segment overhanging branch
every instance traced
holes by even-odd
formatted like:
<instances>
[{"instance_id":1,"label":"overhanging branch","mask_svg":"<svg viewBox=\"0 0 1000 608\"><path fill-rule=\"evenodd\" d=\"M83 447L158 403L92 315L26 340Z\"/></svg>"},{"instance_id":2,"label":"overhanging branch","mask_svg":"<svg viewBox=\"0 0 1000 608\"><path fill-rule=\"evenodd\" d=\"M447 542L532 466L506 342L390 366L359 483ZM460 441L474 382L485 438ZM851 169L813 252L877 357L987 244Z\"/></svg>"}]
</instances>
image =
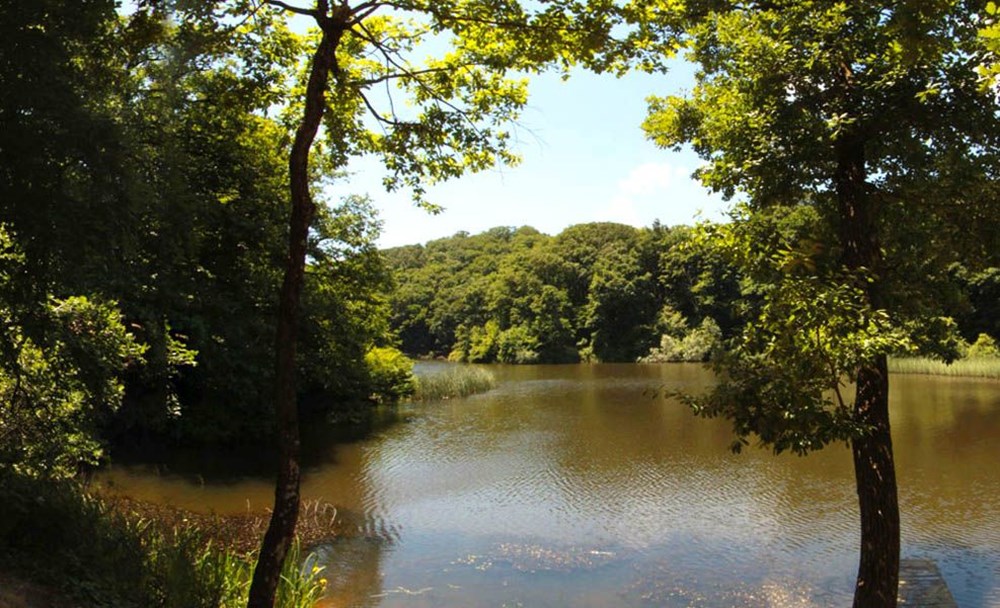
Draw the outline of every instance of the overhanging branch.
<instances>
[{"instance_id":1,"label":"overhanging branch","mask_svg":"<svg viewBox=\"0 0 1000 608\"><path fill-rule=\"evenodd\" d=\"M265 0L266 3L270 5L275 6L284 10L298 14L310 16L318 20L323 16L318 10L312 9L307 9L290 5L280 0Z\"/></svg>"},{"instance_id":2,"label":"overhanging branch","mask_svg":"<svg viewBox=\"0 0 1000 608\"><path fill-rule=\"evenodd\" d=\"M469 116L467 112L458 107L448 100L439 95L424 82L415 71L398 61L370 32L363 23L356 23L357 27L347 30L372 44L380 51L391 66L399 70L400 76L407 75L415 81L419 87L423 89L435 103L445 106L465 119L477 134L481 134L481 130ZM470 65L461 65L453 69L467 69ZM446 68L435 68L442 71Z\"/></svg>"},{"instance_id":3,"label":"overhanging branch","mask_svg":"<svg viewBox=\"0 0 1000 608\"><path fill-rule=\"evenodd\" d=\"M397 79L414 79L422 75L434 73L450 71L451 68L428 68L426 69L398 72L386 74L380 77L350 82L349 85L359 87L365 87ZM466 66L458 66L461 67L468 67Z\"/></svg>"}]
</instances>

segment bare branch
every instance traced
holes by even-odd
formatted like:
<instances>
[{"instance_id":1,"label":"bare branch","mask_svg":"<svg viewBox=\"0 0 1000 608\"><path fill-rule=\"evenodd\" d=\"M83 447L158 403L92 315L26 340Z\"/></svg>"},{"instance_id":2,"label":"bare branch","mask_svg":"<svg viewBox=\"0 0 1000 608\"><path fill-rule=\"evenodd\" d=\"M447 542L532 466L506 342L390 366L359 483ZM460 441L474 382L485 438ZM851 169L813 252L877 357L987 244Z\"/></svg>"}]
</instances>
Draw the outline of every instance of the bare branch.
<instances>
[{"instance_id":1,"label":"bare branch","mask_svg":"<svg viewBox=\"0 0 1000 608\"><path fill-rule=\"evenodd\" d=\"M383 2L374 1L371 1L360 4L352 9L352 16L346 25L350 26L356 23L359 23L374 13L380 8L387 5Z\"/></svg>"},{"instance_id":2,"label":"bare branch","mask_svg":"<svg viewBox=\"0 0 1000 608\"><path fill-rule=\"evenodd\" d=\"M350 82L349 85L363 87L369 86L396 79L412 79L427 74L441 72L447 72L451 68L425 68L427 69L391 73L375 78ZM463 68L468 66L459 66Z\"/></svg>"},{"instance_id":3,"label":"bare branch","mask_svg":"<svg viewBox=\"0 0 1000 608\"><path fill-rule=\"evenodd\" d=\"M363 23L357 23L357 28L351 28L349 31L358 35L379 49L388 63L405 74L410 74L420 88L424 89L436 103L446 106L466 120L477 134L481 134L481 130L466 112L438 94L419 78L413 75L413 70L400 62L389 52L383 46L371 33ZM454 69L466 68L469 66L458 66Z\"/></svg>"},{"instance_id":4,"label":"bare branch","mask_svg":"<svg viewBox=\"0 0 1000 608\"><path fill-rule=\"evenodd\" d=\"M399 127L405 125L406 123L396 120L387 118L381 115L367 97L361 90L357 90L357 92L373 117L381 123L393 126L394 127Z\"/></svg>"},{"instance_id":5,"label":"bare branch","mask_svg":"<svg viewBox=\"0 0 1000 608\"><path fill-rule=\"evenodd\" d=\"M307 9L290 5L280 0L265 0L266 3L280 8L284 10L298 14L309 16L318 19L322 16L319 11L312 9Z\"/></svg>"},{"instance_id":6,"label":"bare branch","mask_svg":"<svg viewBox=\"0 0 1000 608\"><path fill-rule=\"evenodd\" d=\"M390 4L381 0L369 0L359 4L351 9L354 14L357 14L362 11L365 11L372 8L379 8L383 6L389 5Z\"/></svg>"},{"instance_id":7,"label":"bare branch","mask_svg":"<svg viewBox=\"0 0 1000 608\"><path fill-rule=\"evenodd\" d=\"M393 96L390 88L389 81L385 81L385 93L388 100L389 105L391 114L392 114L393 118L397 118ZM386 66L387 71L389 66L389 65L387 61Z\"/></svg>"}]
</instances>

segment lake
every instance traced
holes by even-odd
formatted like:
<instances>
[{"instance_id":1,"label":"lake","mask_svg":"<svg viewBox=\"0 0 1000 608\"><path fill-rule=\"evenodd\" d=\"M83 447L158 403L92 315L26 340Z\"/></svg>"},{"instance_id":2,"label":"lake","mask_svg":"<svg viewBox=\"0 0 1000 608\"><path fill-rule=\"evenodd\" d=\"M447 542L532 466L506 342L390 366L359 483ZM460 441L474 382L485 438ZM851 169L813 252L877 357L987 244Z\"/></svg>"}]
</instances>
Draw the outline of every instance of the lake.
<instances>
[{"instance_id":1,"label":"lake","mask_svg":"<svg viewBox=\"0 0 1000 608\"><path fill-rule=\"evenodd\" d=\"M711 383L711 375L697 365L590 365L491 366L500 383L493 391L467 398L399 407L351 435L311 428L302 496L335 504L346 528L355 532L317 550L330 584L324 606L390 607L563 606L849 606L857 563L858 519L850 451L840 443L804 458L751 448L736 456L726 449L732 440L727 422L698 419L676 402L656 396L661 388L697 390ZM891 418L900 489L904 556L936 559L960 607L1000 608L1000 381L897 375L891 379ZM157 467L117 465L102 473L97 482L134 497L201 511L238 513L270 507L273 489L254 458L189 454L186 461ZM421 363L419 373L435 373L448 364Z\"/></svg>"}]
</instances>

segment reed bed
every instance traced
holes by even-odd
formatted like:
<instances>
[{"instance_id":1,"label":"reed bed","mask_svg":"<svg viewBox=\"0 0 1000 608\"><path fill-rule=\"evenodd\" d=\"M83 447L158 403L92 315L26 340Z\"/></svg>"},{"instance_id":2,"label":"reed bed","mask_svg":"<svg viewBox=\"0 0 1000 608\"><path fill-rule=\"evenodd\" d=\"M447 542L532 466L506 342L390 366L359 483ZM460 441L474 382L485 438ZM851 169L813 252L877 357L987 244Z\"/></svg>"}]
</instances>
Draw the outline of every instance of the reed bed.
<instances>
[{"instance_id":1,"label":"reed bed","mask_svg":"<svg viewBox=\"0 0 1000 608\"><path fill-rule=\"evenodd\" d=\"M989 357L975 358L960 359L948 364L938 360L926 358L890 358L888 364L890 373L936 375L962 377L974 377L1000 379L1000 358Z\"/></svg>"},{"instance_id":2,"label":"reed bed","mask_svg":"<svg viewBox=\"0 0 1000 608\"><path fill-rule=\"evenodd\" d=\"M430 401L467 396L488 391L496 386L496 379L493 373L483 368L461 365L457 365L447 371L418 377L416 389L412 401Z\"/></svg>"}]
</instances>

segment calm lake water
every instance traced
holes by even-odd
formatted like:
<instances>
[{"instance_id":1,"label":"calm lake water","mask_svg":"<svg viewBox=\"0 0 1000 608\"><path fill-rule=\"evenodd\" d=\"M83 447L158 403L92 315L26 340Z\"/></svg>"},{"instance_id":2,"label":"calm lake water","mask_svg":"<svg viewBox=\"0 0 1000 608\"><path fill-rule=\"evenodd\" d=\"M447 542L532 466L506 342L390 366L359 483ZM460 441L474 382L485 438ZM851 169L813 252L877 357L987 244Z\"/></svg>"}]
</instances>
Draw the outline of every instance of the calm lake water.
<instances>
[{"instance_id":1,"label":"calm lake water","mask_svg":"<svg viewBox=\"0 0 1000 608\"><path fill-rule=\"evenodd\" d=\"M734 456L726 450L732 439L726 422L697 419L679 404L651 395L659 387L697 389L712 380L698 365L493 366L500 383L492 392L463 399L404 407L370 427L364 438L316 437L304 478L303 497L335 503L347 527L358 532L318 550L331 584L324 605L359 607L594 606L847 606L850 602L857 560L858 524L850 451L840 444L804 458L751 449ZM1000 382L921 376L892 377L891 410L903 522L903 556L934 558L962 608L1000 608ZM252 472L260 463L231 462L206 455L182 466L117 466L100 475L97 482L136 497L203 511L238 512L270 506L271 481ZM421 373L435 373L441 364L421 364Z\"/></svg>"}]
</instances>

